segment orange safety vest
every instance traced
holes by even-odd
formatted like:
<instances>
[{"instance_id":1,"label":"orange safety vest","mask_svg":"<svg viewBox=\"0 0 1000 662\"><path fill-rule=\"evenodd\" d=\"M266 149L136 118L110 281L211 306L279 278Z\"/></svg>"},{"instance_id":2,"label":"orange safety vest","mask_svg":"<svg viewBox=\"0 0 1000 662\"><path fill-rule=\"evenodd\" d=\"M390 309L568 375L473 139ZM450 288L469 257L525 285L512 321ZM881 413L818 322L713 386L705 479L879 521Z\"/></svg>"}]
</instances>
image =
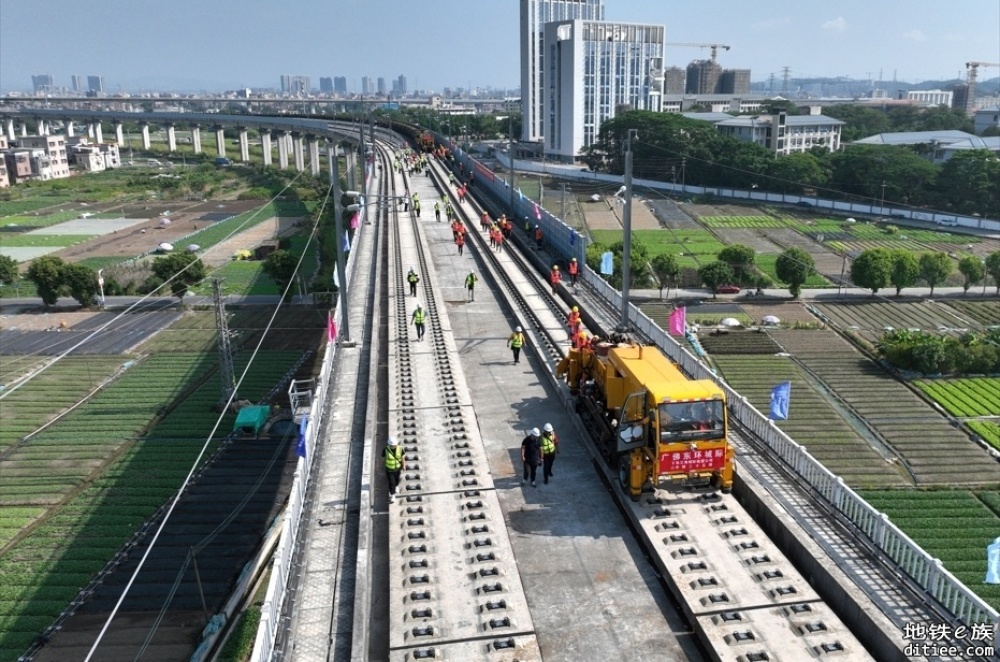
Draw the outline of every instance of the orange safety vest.
<instances>
[{"instance_id":1,"label":"orange safety vest","mask_svg":"<svg viewBox=\"0 0 1000 662\"><path fill-rule=\"evenodd\" d=\"M574 311L570 311L568 318L568 327L572 328L579 324L581 316L578 312Z\"/></svg>"},{"instance_id":2,"label":"orange safety vest","mask_svg":"<svg viewBox=\"0 0 1000 662\"><path fill-rule=\"evenodd\" d=\"M571 261L569 265L569 271L570 275L577 275L578 271L578 264L577 262Z\"/></svg>"},{"instance_id":3,"label":"orange safety vest","mask_svg":"<svg viewBox=\"0 0 1000 662\"><path fill-rule=\"evenodd\" d=\"M552 270L550 273L550 282L554 285L560 282L560 272L556 270Z\"/></svg>"},{"instance_id":4,"label":"orange safety vest","mask_svg":"<svg viewBox=\"0 0 1000 662\"><path fill-rule=\"evenodd\" d=\"M455 241L458 246L463 246L464 244L464 236L462 233L458 233L456 237Z\"/></svg>"},{"instance_id":5,"label":"orange safety vest","mask_svg":"<svg viewBox=\"0 0 1000 662\"><path fill-rule=\"evenodd\" d=\"M542 239L542 232L540 228L539 228L535 230L535 240L537 241L541 241Z\"/></svg>"}]
</instances>

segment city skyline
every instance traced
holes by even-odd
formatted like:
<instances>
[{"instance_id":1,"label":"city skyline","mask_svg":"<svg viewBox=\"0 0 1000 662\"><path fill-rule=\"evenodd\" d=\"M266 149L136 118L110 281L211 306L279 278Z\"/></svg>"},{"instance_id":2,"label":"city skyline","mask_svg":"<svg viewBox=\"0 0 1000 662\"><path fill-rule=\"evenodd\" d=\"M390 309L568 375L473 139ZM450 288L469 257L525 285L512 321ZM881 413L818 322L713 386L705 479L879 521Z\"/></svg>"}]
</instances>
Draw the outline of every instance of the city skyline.
<instances>
[{"instance_id":1,"label":"city skyline","mask_svg":"<svg viewBox=\"0 0 1000 662\"><path fill-rule=\"evenodd\" d=\"M84 11L68 0L28 3L0 0L0 91L30 91L33 74L53 74L55 86L72 90L72 75L103 75L106 92L150 90L218 91L245 87L278 88L281 74L346 78L349 92L360 92L362 77L394 79L405 75L410 90L442 91L444 87L511 89L520 87L519 1L476 3L474 11L458 0L429 0L419 5L378 0L344 2L335 6L303 0L196 3L191 0L175 0L167 12L136 12L136 5L119 0L96 0ZM670 46L669 42L722 43L732 47L719 53L719 62L726 68L751 69L754 82L781 75L787 65L793 78L842 76L860 79L915 81L964 77L966 61L1000 62L1000 3L964 0L954 3L842 0L811 7L785 0L752 7L731 0L676 6L639 0L605 0L606 21L665 24L667 66L685 67L690 61L709 57L708 49ZM127 28L108 37L107 20L118 15ZM980 79L996 77L1000 69L983 69ZM99 35L80 50L81 34ZM447 41L454 26L472 26Z\"/></svg>"}]
</instances>

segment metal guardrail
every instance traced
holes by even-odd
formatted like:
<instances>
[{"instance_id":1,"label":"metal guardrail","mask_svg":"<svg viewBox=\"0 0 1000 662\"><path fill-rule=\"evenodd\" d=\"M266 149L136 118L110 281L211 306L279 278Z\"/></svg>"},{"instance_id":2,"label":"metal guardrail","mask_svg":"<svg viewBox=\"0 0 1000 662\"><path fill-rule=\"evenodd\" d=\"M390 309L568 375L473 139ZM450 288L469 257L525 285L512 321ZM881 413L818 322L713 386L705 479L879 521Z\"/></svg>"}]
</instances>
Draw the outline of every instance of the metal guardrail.
<instances>
[{"instance_id":1,"label":"metal guardrail","mask_svg":"<svg viewBox=\"0 0 1000 662\"><path fill-rule=\"evenodd\" d=\"M912 579L960 622L966 626L987 623L1000 624L1000 614L943 567L942 562L928 553L891 522L889 517L869 504L838 477L813 458L805 447L797 443L754 407L639 309L630 304L629 319L633 327L650 339L689 374L698 379L711 379L724 389L732 416L767 445L772 452L806 484L848 522L865 535L887 563L898 568ZM580 275L601 295L620 308L622 295L588 267Z\"/></svg>"}]
</instances>

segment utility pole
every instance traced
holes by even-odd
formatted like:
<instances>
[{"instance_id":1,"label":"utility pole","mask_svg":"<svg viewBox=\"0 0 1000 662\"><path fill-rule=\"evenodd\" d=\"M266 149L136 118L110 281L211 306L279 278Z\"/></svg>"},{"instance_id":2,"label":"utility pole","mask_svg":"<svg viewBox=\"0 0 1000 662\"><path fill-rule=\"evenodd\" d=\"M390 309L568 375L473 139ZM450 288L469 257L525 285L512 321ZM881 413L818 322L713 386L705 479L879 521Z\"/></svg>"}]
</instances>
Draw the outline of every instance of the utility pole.
<instances>
[{"instance_id":1,"label":"utility pole","mask_svg":"<svg viewBox=\"0 0 1000 662\"><path fill-rule=\"evenodd\" d=\"M351 345L348 316L347 301L347 289L345 263L343 243L344 236L343 223L343 209L339 178L339 160L337 154L337 143L332 143L331 148L333 152L330 165L331 175L331 183L333 190L335 225L335 240L337 264L338 288L339 297L337 307L342 313L341 344Z\"/></svg>"},{"instance_id":2,"label":"utility pole","mask_svg":"<svg viewBox=\"0 0 1000 662\"><path fill-rule=\"evenodd\" d=\"M560 208L561 212L560 217L565 223L566 215L566 184L562 182L561 187L561 203Z\"/></svg>"},{"instance_id":3,"label":"utility pole","mask_svg":"<svg viewBox=\"0 0 1000 662\"><path fill-rule=\"evenodd\" d=\"M629 129L626 141L625 168L624 177L625 193L624 193L623 228L622 291L622 299L621 320L617 331L624 333L628 331L629 327L628 309L629 305L631 230L632 192L632 179L633 161L632 142L637 133L635 129Z\"/></svg>"},{"instance_id":4,"label":"utility pole","mask_svg":"<svg viewBox=\"0 0 1000 662\"><path fill-rule=\"evenodd\" d=\"M227 406L237 398L235 391L235 378L231 344L224 301L221 289L221 281L218 277L213 282L213 299L216 316L219 355L220 359L220 379L222 390L221 399L217 407L218 411L224 411Z\"/></svg>"},{"instance_id":5,"label":"utility pole","mask_svg":"<svg viewBox=\"0 0 1000 662\"><path fill-rule=\"evenodd\" d=\"M367 198L368 181L367 168L367 163L364 132L364 118L362 115L362 120L359 126L359 149L361 168L361 191L363 200ZM364 214L363 223L368 224L368 207L366 203L364 206Z\"/></svg>"},{"instance_id":6,"label":"utility pole","mask_svg":"<svg viewBox=\"0 0 1000 662\"><path fill-rule=\"evenodd\" d=\"M510 189L509 202L510 212L512 220L515 218L514 201L515 182L514 165L513 138L513 133L512 114L509 117L509 135L508 148L510 175ZM520 218L515 221L520 224Z\"/></svg>"}]
</instances>

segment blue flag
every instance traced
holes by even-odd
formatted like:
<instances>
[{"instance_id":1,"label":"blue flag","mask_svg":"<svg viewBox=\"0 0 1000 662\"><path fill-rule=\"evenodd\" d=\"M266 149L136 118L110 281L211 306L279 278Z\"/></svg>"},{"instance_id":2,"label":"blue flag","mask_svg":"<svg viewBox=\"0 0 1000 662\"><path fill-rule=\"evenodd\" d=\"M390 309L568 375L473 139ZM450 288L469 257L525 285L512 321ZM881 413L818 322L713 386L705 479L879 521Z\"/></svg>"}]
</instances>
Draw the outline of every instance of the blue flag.
<instances>
[{"instance_id":1,"label":"blue flag","mask_svg":"<svg viewBox=\"0 0 1000 662\"><path fill-rule=\"evenodd\" d=\"M308 416L303 416L300 422L296 451L297 455L302 458L306 458L306 434L308 426Z\"/></svg>"},{"instance_id":2,"label":"blue flag","mask_svg":"<svg viewBox=\"0 0 1000 662\"><path fill-rule=\"evenodd\" d=\"M601 255L601 261L600 270L603 275L609 275L613 274L613 256L612 252L608 251Z\"/></svg>"},{"instance_id":3,"label":"blue flag","mask_svg":"<svg viewBox=\"0 0 1000 662\"><path fill-rule=\"evenodd\" d=\"M788 381L776 385L771 393L769 417L772 420L786 420L789 414L790 394L791 383Z\"/></svg>"}]
</instances>

